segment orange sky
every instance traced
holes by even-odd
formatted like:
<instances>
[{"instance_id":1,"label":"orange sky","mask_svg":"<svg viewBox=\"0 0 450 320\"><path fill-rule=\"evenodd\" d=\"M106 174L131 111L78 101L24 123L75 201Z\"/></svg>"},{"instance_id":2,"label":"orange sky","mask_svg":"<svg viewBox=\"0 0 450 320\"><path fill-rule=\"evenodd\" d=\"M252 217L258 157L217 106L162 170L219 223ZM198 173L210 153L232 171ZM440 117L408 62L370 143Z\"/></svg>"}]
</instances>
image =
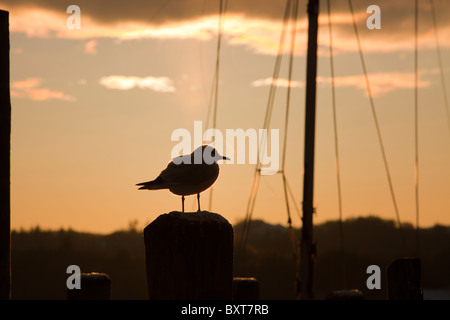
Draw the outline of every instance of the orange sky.
<instances>
[{"instance_id":1,"label":"orange sky","mask_svg":"<svg viewBox=\"0 0 450 320\"><path fill-rule=\"evenodd\" d=\"M154 9L145 7L125 10L123 18L109 7L109 12L95 11L81 0L81 30L69 30L66 25L67 13L50 0L37 3L22 1L0 1L0 8L10 10L11 53L12 138L12 228L72 228L76 230L107 233L125 227L135 219L142 228L160 214L181 209L181 200L167 191L137 191L136 183L153 179L165 168L176 142L170 140L172 132L181 127L193 132L194 120L206 121L214 70L217 23L215 4L208 2L184 14L175 10L177 1L156 9L155 22L143 20L139 11ZM408 1L380 1L382 30L369 30L365 27L366 9L372 1L359 1L355 8L375 104L402 222L415 222L414 173L414 118L413 10ZM346 1L333 1L333 26L339 141L344 218L371 215L396 219L382 160ZM261 12L248 12L231 1L224 29L224 41L222 49L217 126L220 130L262 128L281 27L284 1L279 1L264 13L266 3L262 2ZM429 6L421 2L419 32L419 144L420 226L450 223L450 137ZM316 185L314 202L317 208L316 223L338 218L326 8L323 0L320 20L317 106ZM300 8L286 162L287 177L300 208L302 188L306 30L305 8ZM250 164L221 164L221 173L214 187L212 211L219 212L233 224L244 218L254 167ZM280 175L262 177L253 218L285 225L287 218ZM450 31L448 2L435 0L444 76L450 79ZM270 128L278 128L283 140L286 91L286 81L280 80ZM287 80L287 55L283 62L280 77ZM195 196L187 199L187 209L196 209ZM207 208L209 196L208 191L202 195L203 208ZM299 216L294 212L294 226L300 226Z\"/></svg>"}]
</instances>

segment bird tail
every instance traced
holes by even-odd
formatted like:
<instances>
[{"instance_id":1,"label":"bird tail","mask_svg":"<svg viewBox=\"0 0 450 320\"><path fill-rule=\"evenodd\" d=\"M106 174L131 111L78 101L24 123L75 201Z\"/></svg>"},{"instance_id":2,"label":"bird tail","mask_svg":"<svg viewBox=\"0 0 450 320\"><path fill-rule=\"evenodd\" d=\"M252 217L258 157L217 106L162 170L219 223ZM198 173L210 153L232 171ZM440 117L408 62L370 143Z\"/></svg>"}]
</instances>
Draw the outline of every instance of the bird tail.
<instances>
[{"instance_id":1,"label":"bird tail","mask_svg":"<svg viewBox=\"0 0 450 320\"><path fill-rule=\"evenodd\" d=\"M142 186L137 190L142 190L140 189L147 190L154 190L163 189L167 188L167 184L160 178L162 177L159 177L152 181L144 182L136 184L136 186Z\"/></svg>"}]
</instances>

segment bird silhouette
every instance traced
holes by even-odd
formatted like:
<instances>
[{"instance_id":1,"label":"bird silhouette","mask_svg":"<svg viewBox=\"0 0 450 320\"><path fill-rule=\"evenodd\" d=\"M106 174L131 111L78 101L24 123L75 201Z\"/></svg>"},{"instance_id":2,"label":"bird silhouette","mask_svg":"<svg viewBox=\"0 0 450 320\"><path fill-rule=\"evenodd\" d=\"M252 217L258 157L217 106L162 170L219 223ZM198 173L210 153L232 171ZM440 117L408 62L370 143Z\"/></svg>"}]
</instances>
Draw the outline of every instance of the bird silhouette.
<instances>
[{"instance_id":1,"label":"bird silhouette","mask_svg":"<svg viewBox=\"0 0 450 320\"><path fill-rule=\"evenodd\" d=\"M217 163L218 160L231 160L227 157L221 156L214 147L207 145L202 145L195 150L190 154L185 155L173 158L166 167L155 180L136 184L137 186L141 186L138 190L151 190L168 189L174 194L182 196L182 212L184 212L184 206L185 196L197 194L198 210L200 212L200 193L211 187L218 177L219 173L219 166Z\"/></svg>"}]
</instances>

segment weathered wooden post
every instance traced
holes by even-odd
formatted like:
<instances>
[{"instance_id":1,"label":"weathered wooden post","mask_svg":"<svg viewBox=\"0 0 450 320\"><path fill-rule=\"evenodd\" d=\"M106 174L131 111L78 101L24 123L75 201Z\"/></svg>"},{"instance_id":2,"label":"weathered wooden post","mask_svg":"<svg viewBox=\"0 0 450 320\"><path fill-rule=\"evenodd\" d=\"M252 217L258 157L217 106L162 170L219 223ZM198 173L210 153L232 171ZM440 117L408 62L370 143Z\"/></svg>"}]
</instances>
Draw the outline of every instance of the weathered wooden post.
<instances>
[{"instance_id":1,"label":"weathered wooden post","mask_svg":"<svg viewBox=\"0 0 450 320\"><path fill-rule=\"evenodd\" d=\"M254 278L247 278L235 277L233 280L233 300L259 300L259 281Z\"/></svg>"},{"instance_id":2,"label":"weathered wooden post","mask_svg":"<svg viewBox=\"0 0 450 320\"><path fill-rule=\"evenodd\" d=\"M9 50L9 12L0 10L0 299L5 300L10 299L11 290L10 259L10 144L11 122L10 85Z\"/></svg>"},{"instance_id":3,"label":"weathered wooden post","mask_svg":"<svg viewBox=\"0 0 450 320\"><path fill-rule=\"evenodd\" d=\"M423 292L421 286L421 274L420 259L414 258L400 258L393 261L387 268L388 292L388 300L423 300Z\"/></svg>"},{"instance_id":4,"label":"weathered wooden post","mask_svg":"<svg viewBox=\"0 0 450 320\"><path fill-rule=\"evenodd\" d=\"M356 289L352 289L348 290L337 290L330 293L325 297L325 300L364 300L364 296L362 292L360 290Z\"/></svg>"},{"instance_id":5,"label":"weathered wooden post","mask_svg":"<svg viewBox=\"0 0 450 320\"><path fill-rule=\"evenodd\" d=\"M193 300L200 299L231 300L232 295L233 235L233 229L231 225L225 218L218 214L205 211L199 212L171 212L160 216L147 226L144 230L147 280L149 299L160 300Z\"/></svg>"},{"instance_id":6,"label":"weathered wooden post","mask_svg":"<svg viewBox=\"0 0 450 320\"><path fill-rule=\"evenodd\" d=\"M82 273L80 277L81 287L80 289L73 289L67 290L67 300L109 300L111 296L111 280L109 276L103 273L97 273Z\"/></svg>"}]
</instances>

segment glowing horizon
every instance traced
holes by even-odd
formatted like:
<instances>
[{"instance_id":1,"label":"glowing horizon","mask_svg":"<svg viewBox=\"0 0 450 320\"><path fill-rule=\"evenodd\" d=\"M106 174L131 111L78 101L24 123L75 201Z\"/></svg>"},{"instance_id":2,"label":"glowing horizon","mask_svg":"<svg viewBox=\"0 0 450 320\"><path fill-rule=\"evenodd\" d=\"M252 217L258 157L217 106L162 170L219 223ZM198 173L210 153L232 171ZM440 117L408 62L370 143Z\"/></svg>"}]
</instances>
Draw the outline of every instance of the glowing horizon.
<instances>
[{"instance_id":1,"label":"glowing horizon","mask_svg":"<svg viewBox=\"0 0 450 320\"><path fill-rule=\"evenodd\" d=\"M123 19L114 19L96 12L82 11L81 30L69 30L66 25L67 13L57 11L49 1L46 6L30 5L24 0L22 6L0 0L0 8L10 9L11 56L12 144L11 156L12 228L66 228L103 233L114 231L137 219L142 226L160 214L180 209L180 199L166 191L144 192L136 190L135 183L156 178L170 160L171 150L176 143L170 140L171 133L180 128L192 131L194 122L200 120L207 124L215 69L216 38L218 17L210 12L200 15L193 9L189 14L160 12L168 16L151 22L140 18L139 7ZM365 9L371 2L360 3L356 15L373 95L380 122L402 222L415 224L413 140L414 41L407 1L397 2L398 6L387 11L388 1L380 3L382 10L382 29L369 31L365 26ZM380 154L350 15L343 4L336 2L338 9L332 14L335 79L344 218L372 215L391 220L395 218ZM225 18L220 67L217 124L218 130L262 128L278 45L282 21L271 16L252 14L234 9ZM450 225L450 137L437 57L435 33L431 27L429 7L422 5L421 10L419 48L420 226ZM292 87L286 168L297 206L301 208L302 181L306 35L306 18L303 9L298 18L293 80L289 83L287 73L289 35L286 39L283 63L276 83L277 89L271 127L280 129L280 142L284 137L284 118L287 86ZM329 61L327 15L320 18L317 106L315 200L317 223L338 218ZM221 173L215 185L212 211L217 211L233 223L243 219L255 165L221 165ZM254 218L285 225L287 220L281 185L281 176L262 177ZM444 77L450 78L450 26L445 18L446 1L437 1L438 35L442 53ZM209 200L208 190L201 198L205 208ZM293 224L300 226L300 219L296 217ZM187 199L187 208L196 200Z\"/></svg>"}]
</instances>

